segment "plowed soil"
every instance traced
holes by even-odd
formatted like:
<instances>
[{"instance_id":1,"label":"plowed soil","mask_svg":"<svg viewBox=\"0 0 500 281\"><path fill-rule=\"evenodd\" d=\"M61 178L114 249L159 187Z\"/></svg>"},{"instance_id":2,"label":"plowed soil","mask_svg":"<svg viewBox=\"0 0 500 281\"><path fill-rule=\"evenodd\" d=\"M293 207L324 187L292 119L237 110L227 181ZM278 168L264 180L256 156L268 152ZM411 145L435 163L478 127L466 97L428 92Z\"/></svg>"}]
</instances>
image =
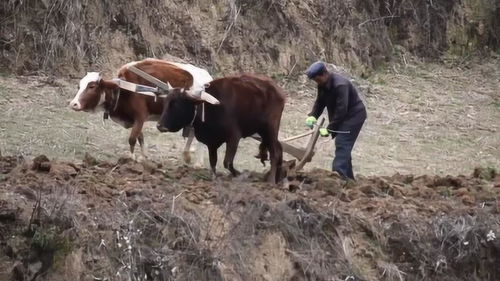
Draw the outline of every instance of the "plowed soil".
<instances>
[{"instance_id":1,"label":"plowed soil","mask_svg":"<svg viewBox=\"0 0 500 281\"><path fill-rule=\"evenodd\" d=\"M384 177L362 177L355 183L347 184L331 172L316 169L289 177L287 184L276 186L263 183L261 173L247 173L239 178L221 177L212 182L207 170L182 166L175 168L152 162L140 164L127 159L119 159L116 163L99 161L88 154L82 164L53 161L42 155L30 161L17 157L0 157L0 212L1 280L65 280L70 277L75 280L138 280L420 280L498 280L500 256L500 178L494 170L476 169L471 175L455 176L434 176L396 175Z\"/></svg>"}]
</instances>

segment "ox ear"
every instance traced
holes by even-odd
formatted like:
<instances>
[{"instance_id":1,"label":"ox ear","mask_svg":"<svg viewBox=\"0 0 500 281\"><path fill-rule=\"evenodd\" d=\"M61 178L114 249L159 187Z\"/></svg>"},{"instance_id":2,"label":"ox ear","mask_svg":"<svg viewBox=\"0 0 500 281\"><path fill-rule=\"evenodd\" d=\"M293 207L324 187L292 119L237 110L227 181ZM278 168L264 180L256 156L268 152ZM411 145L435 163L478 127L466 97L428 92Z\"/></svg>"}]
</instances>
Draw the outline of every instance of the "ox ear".
<instances>
[{"instance_id":1,"label":"ox ear","mask_svg":"<svg viewBox=\"0 0 500 281\"><path fill-rule=\"evenodd\" d=\"M104 80L103 79L102 74L103 73L99 72L98 77L96 83L97 81L97 85L103 85Z\"/></svg>"},{"instance_id":2,"label":"ox ear","mask_svg":"<svg viewBox=\"0 0 500 281\"><path fill-rule=\"evenodd\" d=\"M84 77L90 77L91 81L95 82L100 83L100 82L102 79L102 72L96 72L90 71L92 72L87 72L86 76Z\"/></svg>"}]
</instances>

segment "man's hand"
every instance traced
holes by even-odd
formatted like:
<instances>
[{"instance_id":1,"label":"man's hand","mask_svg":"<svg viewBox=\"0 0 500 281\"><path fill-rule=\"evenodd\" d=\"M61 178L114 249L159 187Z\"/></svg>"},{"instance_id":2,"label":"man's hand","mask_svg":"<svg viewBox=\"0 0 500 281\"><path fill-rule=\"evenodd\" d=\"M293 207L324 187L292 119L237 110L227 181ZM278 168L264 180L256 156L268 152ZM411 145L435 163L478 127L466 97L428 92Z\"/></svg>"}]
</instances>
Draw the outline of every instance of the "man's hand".
<instances>
[{"instance_id":1,"label":"man's hand","mask_svg":"<svg viewBox=\"0 0 500 281\"><path fill-rule=\"evenodd\" d=\"M325 128L320 128L319 131L321 137L325 137L329 136L329 133L327 129Z\"/></svg>"},{"instance_id":2,"label":"man's hand","mask_svg":"<svg viewBox=\"0 0 500 281\"><path fill-rule=\"evenodd\" d=\"M310 116L306 118L305 125L311 129L312 129L315 124L316 124L317 120L314 116Z\"/></svg>"}]
</instances>

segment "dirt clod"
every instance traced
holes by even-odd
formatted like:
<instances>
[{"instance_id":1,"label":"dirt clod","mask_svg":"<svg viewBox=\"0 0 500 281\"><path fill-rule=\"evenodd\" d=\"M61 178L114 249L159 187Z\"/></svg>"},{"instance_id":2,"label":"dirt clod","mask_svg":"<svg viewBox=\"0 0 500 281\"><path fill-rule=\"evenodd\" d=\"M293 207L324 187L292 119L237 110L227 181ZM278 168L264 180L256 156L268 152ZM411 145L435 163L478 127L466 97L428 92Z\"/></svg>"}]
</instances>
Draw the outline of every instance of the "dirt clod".
<instances>
[{"instance_id":1,"label":"dirt clod","mask_svg":"<svg viewBox=\"0 0 500 281\"><path fill-rule=\"evenodd\" d=\"M76 176L77 172L73 166L68 164L62 163L53 163L50 167L49 174L55 177L56 178L60 178L68 180L70 178Z\"/></svg>"},{"instance_id":2,"label":"dirt clod","mask_svg":"<svg viewBox=\"0 0 500 281\"><path fill-rule=\"evenodd\" d=\"M463 197L461 196L467 195L469 194L469 190L467 188L463 187L462 188L458 188L460 189L454 191L454 195L458 197Z\"/></svg>"},{"instance_id":3,"label":"dirt clod","mask_svg":"<svg viewBox=\"0 0 500 281\"><path fill-rule=\"evenodd\" d=\"M461 198L463 203L467 205L474 205L476 201L474 197L470 195L462 195Z\"/></svg>"},{"instance_id":4,"label":"dirt clod","mask_svg":"<svg viewBox=\"0 0 500 281\"><path fill-rule=\"evenodd\" d=\"M47 156L43 155L39 155L33 159L32 167L32 170L47 172L49 172L51 166L50 161Z\"/></svg>"},{"instance_id":5,"label":"dirt clod","mask_svg":"<svg viewBox=\"0 0 500 281\"><path fill-rule=\"evenodd\" d=\"M7 156L4 157L0 156L0 174L6 174L8 173L17 166L18 162L19 164L23 159L23 157L19 157Z\"/></svg>"},{"instance_id":6,"label":"dirt clod","mask_svg":"<svg viewBox=\"0 0 500 281\"><path fill-rule=\"evenodd\" d=\"M500 175L496 175L496 176L493 182L494 182L494 187L496 187L500 188Z\"/></svg>"},{"instance_id":7,"label":"dirt clod","mask_svg":"<svg viewBox=\"0 0 500 281\"><path fill-rule=\"evenodd\" d=\"M489 180L491 180L495 178L497 174L497 172L495 169L491 168L475 168L473 174L474 177Z\"/></svg>"},{"instance_id":8,"label":"dirt clod","mask_svg":"<svg viewBox=\"0 0 500 281\"><path fill-rule=\"evenodd\" d=\"M92 156L88 153L85 153L83 161L84 164L88 166L94 166L98 164L100 164L99 163L96 158Z\"/></svg>"},{"instance_id":9,"label":"dirt clod","mask_svg":"<svg viewBox=\"0 0 500 281\"><path fill-rule=\"evenodd\" d=\"M18 210L12 209L1 209L0 212L0 222L11 221L15 221L17 216L16 217L16 212L17 214Z\"/></svg>"}]
</instances>

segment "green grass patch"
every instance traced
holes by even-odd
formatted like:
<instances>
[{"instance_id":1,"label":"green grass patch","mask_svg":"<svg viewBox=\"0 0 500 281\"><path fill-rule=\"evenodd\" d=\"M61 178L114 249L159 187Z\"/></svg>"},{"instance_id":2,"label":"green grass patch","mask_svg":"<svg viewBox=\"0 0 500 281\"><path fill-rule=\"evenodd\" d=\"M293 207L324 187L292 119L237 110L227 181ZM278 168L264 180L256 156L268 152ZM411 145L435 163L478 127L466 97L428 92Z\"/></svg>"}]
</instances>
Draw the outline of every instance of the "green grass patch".
<instances>
[{"instance_id":1,"label":"green grass patch","mask_svg":"<svg viewBox=\"0 0 500 281\"><path fill-rule=\"evenodd\" d=\"M498 170L494 167L490 166L488 166L484 168L476 168L474 171L474 176L477 178L479 178L490 181L494 179L498 174Z\"/></svg>"},{"instance_id":2,"label":"green grass patch","mask_svg":"<svg viewBox=\"0 0 500 281\"><path fill-rule=\"evenodd\" d=\"M72 248L72 244L68 237L63 236L57 226L53 226L46 228L40 228L36 230L32 238L31 242L32 248L33 248L42 253L53 253L53 259L52 261L54 266L57 266L63 259L70 252Z\"/></svg>"},{"instance_id":3,"label":"green grass patch","mask_svg":"<svg viewBox=\"0 0 500 281\"><path fill-rule=\"evenodd\" d=\"M2 85L0 85L0 97L5 98L8 92L8 89Z\"/></svg>"},{"instance_id":4,"label":"green grass patch","mask_svg":"<svg viewBox=\"0 0 500 281\"><path fill-rule=\"evenodd\" d=\"M494 101L493 104L496 109L500 109L500 99L498 99Z\"/></svg>"}]
</instances>

